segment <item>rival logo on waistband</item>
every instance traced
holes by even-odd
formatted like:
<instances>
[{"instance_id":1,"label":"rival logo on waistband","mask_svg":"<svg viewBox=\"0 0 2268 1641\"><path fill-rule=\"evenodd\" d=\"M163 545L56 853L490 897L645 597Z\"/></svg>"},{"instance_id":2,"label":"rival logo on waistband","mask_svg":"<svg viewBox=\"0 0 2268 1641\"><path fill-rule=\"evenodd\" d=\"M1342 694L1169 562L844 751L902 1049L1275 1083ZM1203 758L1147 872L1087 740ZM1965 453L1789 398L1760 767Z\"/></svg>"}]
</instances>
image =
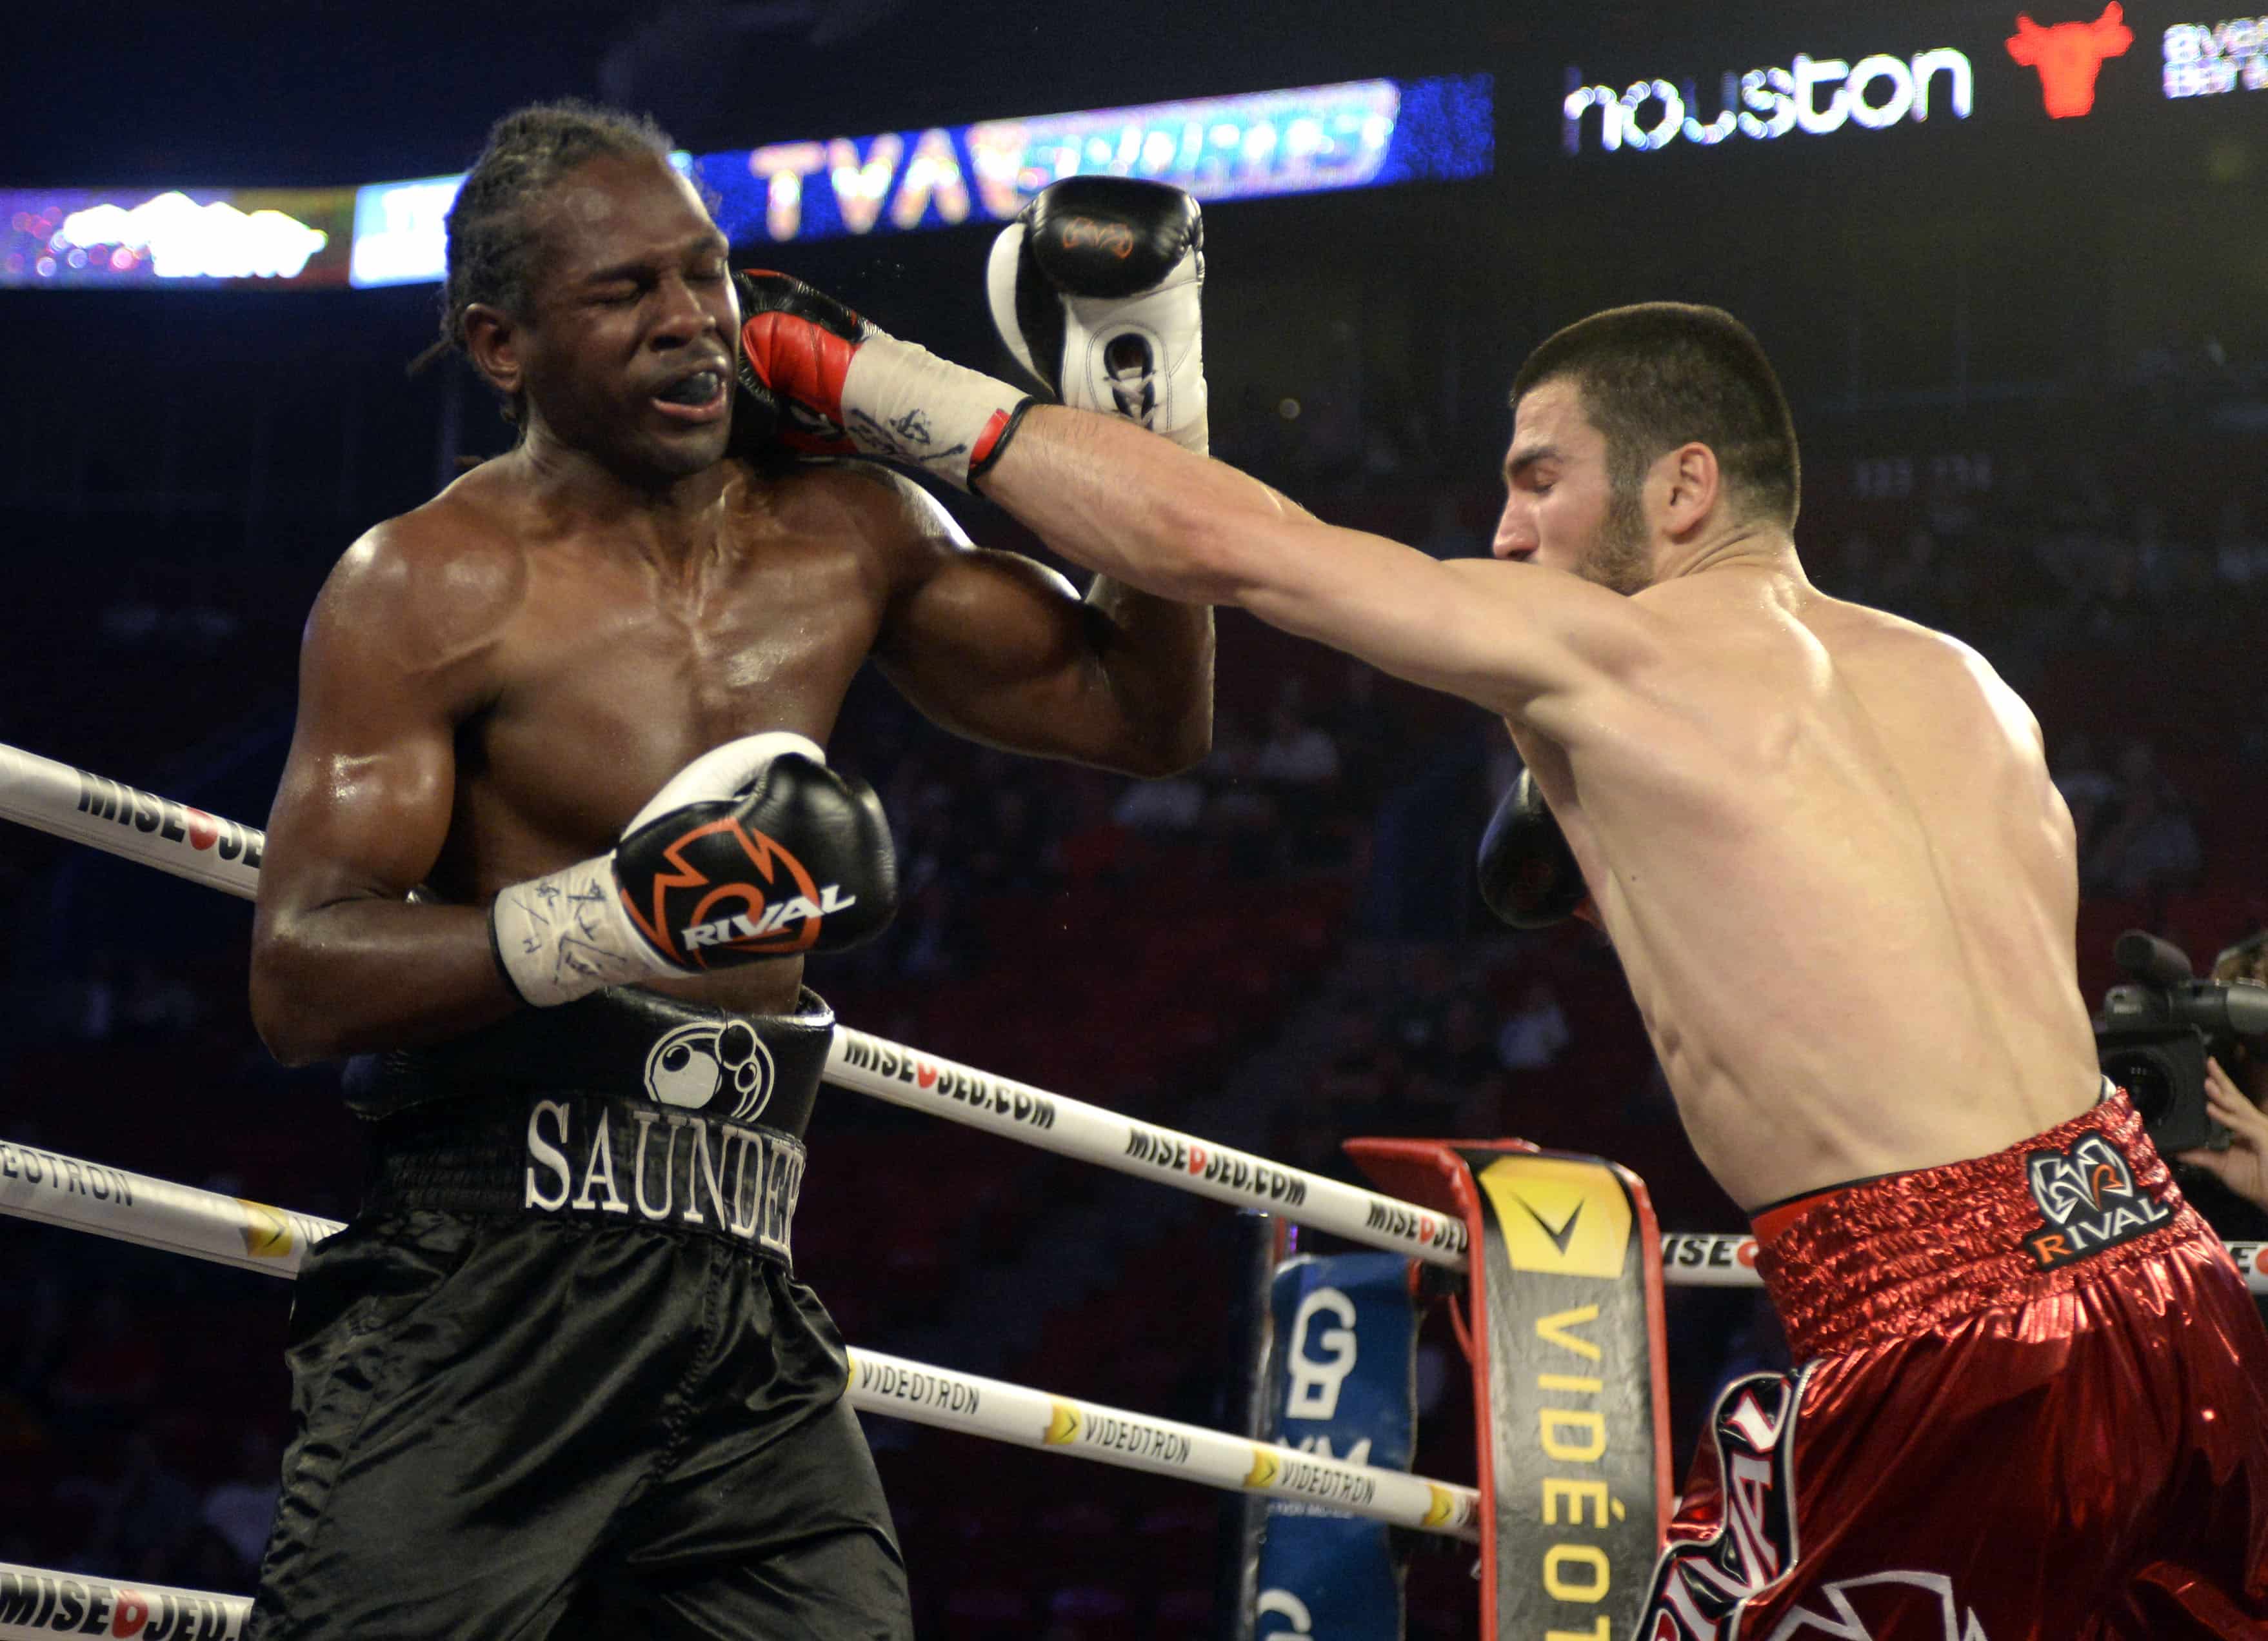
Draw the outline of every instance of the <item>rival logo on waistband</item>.
<instances>
[{"instance_id":1,"label":"rival logo on waistband","mask_svg":"<svg viewBox=\"0 0 2268 1641\"><path fill-rule=\"evenodd\" d=\"M2101 1133L2088 1133L2061 1151L2030 1152L2026 1159L2030 1190L2048 1224L2025 1239L2025 1245L2041 1270L2055 1269L2110 1247L2133 1240L2171 1221L2174 1209L2139 1189L2129 1159Z\"/></svg>"},{"instance_id":2,"label":"rival logo on waistband","mask_svg":"<svg viewBox=\"0 0 2268 1641\"><path fill-rule=\"evenodd\" d=\"M525 1207L549 1213L598 1214L699 1229L745 1240L785 1262L791 1258L790 1230L806 1161L801 1145L784 1136L691 1115L613 1106L602 1101L541 1100L533 1104L526 1132ZM585 1121L585 1133L575 1131L578 1115Z\"/></svg>"}]
</instances>

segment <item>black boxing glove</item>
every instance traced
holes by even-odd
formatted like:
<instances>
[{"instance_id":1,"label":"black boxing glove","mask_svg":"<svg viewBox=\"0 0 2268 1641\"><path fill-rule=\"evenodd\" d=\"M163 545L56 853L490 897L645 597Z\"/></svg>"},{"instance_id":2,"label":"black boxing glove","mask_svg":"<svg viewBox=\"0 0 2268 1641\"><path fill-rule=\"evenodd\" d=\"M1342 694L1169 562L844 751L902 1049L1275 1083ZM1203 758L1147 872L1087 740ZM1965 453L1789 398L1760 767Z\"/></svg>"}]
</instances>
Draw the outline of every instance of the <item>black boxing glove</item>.
<instances>
[{"instance_id":1,"label":"black boxing glove","mask_svg":"<svg viewBox=\"0 0 2268 1641\"><path fill-rule=\"evenodd\" d=\"M742 313L740 374L741 397L774 419L781 444L805 453L875 457L933 474L964 490L1005 448L1031 395L887 335L846 305L787 275L754 269L733 276Z\"/></svg>"},{"instance_id":2,"label":"black boxing glove","mask_svg":"<svg viewBox=\"0 0 2268 1641\"><path fill-rule=\"evenodd\" d=\"M1479 890L1484 901L1500 920L1516 928L1531 930L1550 927L1576 914L1588 896L1579 865L1530 772L1524 768L1498 806L1484 835L1477 861Z\"/></svg>"},{"instance_id":3,"label":"black boxing glove","mask_svg":"<svg viewBox=\"0 0 2268 1641\"><path fill-rule=\"evenodd\" d=\"M828 769L821 749L801 735L775 731L728 742L688 764L632 819L614 851L504 888L490 907L490 925L497 959L513 988L532 1005L550 1007L608 986L711 971L772 958L850 947L879 933L895 912L896 860L880 802L867 784Z\"/></svg>"},{"instance_id":4,"label":"black boxing glove","mask_svg":"<svg viewBox=\"0 0 2268 1641\"><path fill-rule=\"evenodd\" d=\"M1107 176L1076 176L1042 188L996 240L988 266L988 293L997 329L1019 362L1068 407L1123 416L1202 454L1207 450L1207 391L1202 359L1201 293L1204 273L1202 219L1197 202L1182 189L1159 182Z\"/></svg>"}]
</instances>

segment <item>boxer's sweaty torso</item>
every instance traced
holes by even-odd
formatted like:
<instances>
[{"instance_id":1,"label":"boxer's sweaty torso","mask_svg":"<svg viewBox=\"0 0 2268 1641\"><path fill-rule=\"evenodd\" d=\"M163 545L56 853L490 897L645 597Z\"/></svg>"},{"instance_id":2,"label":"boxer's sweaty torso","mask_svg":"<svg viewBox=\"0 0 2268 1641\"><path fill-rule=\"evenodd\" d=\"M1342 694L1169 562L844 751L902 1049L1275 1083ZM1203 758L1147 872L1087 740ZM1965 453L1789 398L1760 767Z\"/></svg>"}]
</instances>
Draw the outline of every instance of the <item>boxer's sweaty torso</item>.
<instances>
[{"instance_id":1,"label":"boxer's sweaty torso","mask_svg":"<svg viewBox=\"0 0 2268 1641\"><path fill-rule=\"evenodd\" d=\"M792 730L825 745L847 688L880 634L897 572L850 518L873 482L848 470L815 468L770 482L728 465L713 505L665 553L602 519L553 513L500 462L472 473L434 504L446 562L426 567L434 647L422 663L454 671L468 710L457 733L454 815L428 888L442 901L483 905L500 887L603 851L651 794L694 756L733 737L770 730ZM780 1012L795 1004L802 961L789 959L652 989L741 1012Z\"/></svg>"},{"instance_id":2,"label":"boxer's sweaty torso","mask_svg":"<svg viewBox=\"0 0 2268 1641\"><path fill-rule=\"evenodd\" d=\"M2046 772L2036 727L2022 703L1965 646L1897 618L1822 596L1794 573L1728 564L1647 588L1635 600L1664 624L1661 652L1646 672L1606 692L1564 747L1523 727L1516 734L1582 865L1698 1153L1736 1200L1750 1207L1848 1180L1986 1154L2071 1117L2096 1097L2089 1019L2073 982L2076 888L2071 820Z\"/></svg>"}]
</instances>

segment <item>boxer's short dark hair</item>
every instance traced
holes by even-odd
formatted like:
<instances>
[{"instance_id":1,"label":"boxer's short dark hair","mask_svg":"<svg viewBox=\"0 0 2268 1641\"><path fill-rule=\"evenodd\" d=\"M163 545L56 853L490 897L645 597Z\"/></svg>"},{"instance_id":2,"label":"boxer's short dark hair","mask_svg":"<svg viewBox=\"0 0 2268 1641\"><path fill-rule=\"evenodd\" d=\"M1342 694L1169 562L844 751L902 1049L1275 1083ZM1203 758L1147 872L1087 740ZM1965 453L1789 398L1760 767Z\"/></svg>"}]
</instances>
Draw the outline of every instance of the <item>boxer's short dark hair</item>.
<instances>
[{"instance_id":1,"label":"boxer's short dark hair","mask_svg":"<svg viewBox=\"0 0 2268 1641\"><path fill-rule=\"evenodd\" d=\"M446 276L441 298L440 339L412 364L417 369L442 353L465 350L465 311L476 302L510 312L524 311L540 271L534 206L556 183L595 158L651 156L667 159L675 145L652 119L572 98L533 104L506 114L491 127L486 145L466 175L447 217ZM523 406L515 395L503 408L508 420L519 422Z\"/></svg>"},{"instance_id":2,"label":"boxer's short dark hair","mask_svg":"<svg viewBox=\"0 0 2268 1641\"><path fill-rule=\"evenodd\" d=\"M1609 477L1619 491L1634 492L1656 459L1688 442L1704 443L1713 451L1741 514L1792 528L1800 503L1800 459L1792 414L1775 372L1753 334L1730 314L1716 307L1675 303L1652 303L1607 310L1570 325L1539 344L1519 370L1510 394L1514 408L1527 393L1547 381L1565 379L1576 385L1588 419L1606 437Z\"/></svg>"}]
</instances>

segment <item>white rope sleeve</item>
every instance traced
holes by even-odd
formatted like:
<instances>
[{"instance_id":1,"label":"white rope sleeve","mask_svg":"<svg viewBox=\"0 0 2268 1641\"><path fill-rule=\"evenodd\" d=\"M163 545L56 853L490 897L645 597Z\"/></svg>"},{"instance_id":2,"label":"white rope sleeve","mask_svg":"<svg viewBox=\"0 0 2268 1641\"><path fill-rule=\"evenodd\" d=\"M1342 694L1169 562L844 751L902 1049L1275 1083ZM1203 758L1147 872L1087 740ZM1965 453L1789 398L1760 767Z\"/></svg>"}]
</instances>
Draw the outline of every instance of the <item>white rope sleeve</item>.
<instances>
[{"instance_id":1,"label":"white rope sleeve","mask_svg":"<svg viewBox=\"0 0 2268 1641\"><path fill-rule=\"evenodd\" d=\"M1475 1489L1342 1461L892 1357L855 1350L848 1397L859 1409L1105 1463L1174 1475L1211 1486L1318 1504L1426 1532L1476 1540L1478 1498ZM109 1167L43 1149L0 1141L0 1211L287 1277L296 1276L310 1247L342 1228L336 1222Z\"/></svg>"},{"instance_id":2,"label":"white rope sleeve","mask_svg":"<svg viewBox=\"0 0 2268 1641\"><path fill-rule=\"evenodd\" d=\"M1173 1130L1133 1121L1118 1113L986 1072L837 1025L824 1073L827 1081L894 1103L1012 1138L1037 1148L1282 1218L1355 1241L1458 1270L1467 1268L1468 1230L1454 1217Z\"/></svg>"},{"instance_id":3,"label":"white rope sleeve","mask_svg":"<svg viewBox=\"0 0 2268 1641\"><path fill-rule=\"evenodd\" d=\"M132 859L248 900L255 894L265 835L261 831L62 763L0 743L0 817Z\"/></svg>"},{"instance_id":4,"label":"white rope sleeve","mask_svg":"<svg viewBox=\"0 0 2268 1641\"><path fill-rule=\"evenodd\" d=\"M0 1563L0 1638L38 1637L65 1634L142 1637L146 1641L240 1641L252 1606L249 1598L144 1584L123 1585L90 1575L49 1571Z\"/></svg>"},{"instance_id":5,"label":"white rope sleeve","mask_svg":"<svg viewBox=\"0 0 2268 1641\"><path fill-rule=\"evenodd\" d=\"M1245 1490L1322 1506L1418 1530L1477 1541L1478 1494L1471 1488L1321 1456L1187 1424L1136 1414L997 1380L853 1348L849 1397L858 1409L1068 1456L1176 1477L1226 1490Z\"/></svg>"}]
</instances>

